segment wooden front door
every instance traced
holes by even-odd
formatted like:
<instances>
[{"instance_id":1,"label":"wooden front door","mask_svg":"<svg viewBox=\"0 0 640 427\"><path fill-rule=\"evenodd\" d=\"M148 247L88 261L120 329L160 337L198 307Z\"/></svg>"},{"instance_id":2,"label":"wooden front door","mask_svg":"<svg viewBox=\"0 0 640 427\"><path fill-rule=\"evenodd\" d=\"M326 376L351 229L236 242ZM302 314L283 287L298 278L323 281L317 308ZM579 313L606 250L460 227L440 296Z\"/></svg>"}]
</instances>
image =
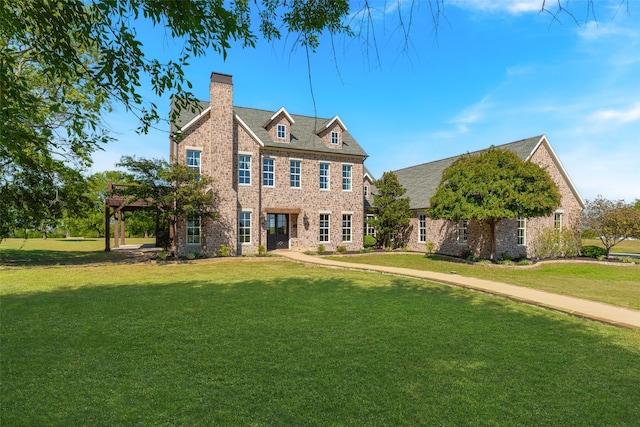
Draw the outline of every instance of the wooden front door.
<instances>
[{"instance_id":1,"label":"wooden front door","mask_svg":"<svg viewBox=\"0 0 640 427\"><path fill-rule=\"evenodd\" d=\"M289 249L289 214L267 214L267 250L284 249Z\"/></svg>"}]
</instances>

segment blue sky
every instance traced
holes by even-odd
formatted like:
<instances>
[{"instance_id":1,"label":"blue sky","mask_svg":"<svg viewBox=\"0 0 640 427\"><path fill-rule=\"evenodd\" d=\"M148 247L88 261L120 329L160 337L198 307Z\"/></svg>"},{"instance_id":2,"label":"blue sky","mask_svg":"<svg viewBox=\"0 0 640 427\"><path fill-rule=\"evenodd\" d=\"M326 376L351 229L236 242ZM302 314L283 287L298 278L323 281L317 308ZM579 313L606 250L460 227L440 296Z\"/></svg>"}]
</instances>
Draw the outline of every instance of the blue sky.
<instances>
[{"instance_id":1,"label":"blue sky","mask_svg":"<svg viewBox=\"0 0 640 427\"><path fill-rule=\"evenodd\" d=\"M364 163L377 178L386 171L449 157L545 133L584 200L601 195L610 199L640 200L640 2L634 0L620 9L620 0L596 0L595 18L583 0L569 3L577 21L563 13L558 23L547 13L538 13L543 0L461 0L447 2L436 33L427 2L416 2L408 46L397 30L397 13L408 13L409 2L386 2L374 0L371 4L387 9L386 17L373 16L378 50L368 49L362 39L323 38L319 50L310 56L310 75L305 52L287 39L271 43L259 39L255 50L233 46L225 60L215 54L194 60L186 72L199 99L207 100L210 73L215 71L233 75L235 105L276 111L283 106L291 113L323 117L339 116L370 157ZM123 154L152 158L169 158L168 123L144 136L136 134L137 121L117 106L107 118L117 140L95 154L93 171L111 170ZM142 22L138 30L146 50L165 59L181 47ZM170 98L153 99L167 116Z\"/></svg>"}]
</instances>

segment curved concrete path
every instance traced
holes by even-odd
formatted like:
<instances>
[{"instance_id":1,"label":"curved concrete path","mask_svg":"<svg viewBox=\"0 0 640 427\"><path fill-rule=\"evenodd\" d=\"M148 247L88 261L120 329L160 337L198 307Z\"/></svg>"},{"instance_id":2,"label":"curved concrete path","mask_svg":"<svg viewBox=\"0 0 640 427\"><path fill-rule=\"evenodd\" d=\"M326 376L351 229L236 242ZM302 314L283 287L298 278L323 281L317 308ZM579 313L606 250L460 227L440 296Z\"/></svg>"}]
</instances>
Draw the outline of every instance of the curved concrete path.
<instances>
[{"instance_id":1,"label":"curved concrete path","mask_svg":"<svg viewBox=\"0 0 640 427\"><path fill-rule=\"evenodd\" d=\"M361 264L337 261L287 250L277 250L277 254L288 259L299 262L337 268L341 268L376 272L429 280L488 293L514 300L547 308L577 316L623 327L640 329L640 311L548 292L524 287L458 275L402 268Z\"/></svg>"}]
</instances>

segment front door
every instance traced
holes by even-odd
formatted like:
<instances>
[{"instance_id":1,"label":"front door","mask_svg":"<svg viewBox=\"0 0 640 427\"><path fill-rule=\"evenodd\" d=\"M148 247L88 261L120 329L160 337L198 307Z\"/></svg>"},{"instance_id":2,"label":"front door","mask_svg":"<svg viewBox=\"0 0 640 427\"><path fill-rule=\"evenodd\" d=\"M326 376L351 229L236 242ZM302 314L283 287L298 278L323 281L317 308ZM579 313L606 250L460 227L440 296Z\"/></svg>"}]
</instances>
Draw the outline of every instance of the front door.
<instances>
[{"instance_id":1,"label":"front door","mask_svg":"<svg viewBox=\"0 0 640 427\"><path fill-rule=\"evenodd\" d=\"M289 225L288 227L289 218L289 214L267 214L267 250L284 249L289 249Z\"/></svg>"}]
</instances>

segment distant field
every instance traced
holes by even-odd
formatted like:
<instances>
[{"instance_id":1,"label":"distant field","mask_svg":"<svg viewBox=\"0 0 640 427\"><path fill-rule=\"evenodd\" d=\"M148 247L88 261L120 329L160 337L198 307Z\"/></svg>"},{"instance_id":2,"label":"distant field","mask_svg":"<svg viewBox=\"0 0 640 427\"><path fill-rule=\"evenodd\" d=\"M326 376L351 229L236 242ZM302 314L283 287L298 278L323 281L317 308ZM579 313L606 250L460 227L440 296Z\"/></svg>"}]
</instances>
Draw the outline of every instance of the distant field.
<instances>
[{"instance_id":1,"label":"distant field","mask_svg":"<svg viewBox=\"0 0 640 427\"><path fill-rule=\"evenodd\" d=\"M640 240L624 240L613 247L611 250L612 253L619 253L640 254ZM604 247L603 243L598 239L583 239L583 245L593 245L595 246Z\"/></svg>"}]
</instances>

